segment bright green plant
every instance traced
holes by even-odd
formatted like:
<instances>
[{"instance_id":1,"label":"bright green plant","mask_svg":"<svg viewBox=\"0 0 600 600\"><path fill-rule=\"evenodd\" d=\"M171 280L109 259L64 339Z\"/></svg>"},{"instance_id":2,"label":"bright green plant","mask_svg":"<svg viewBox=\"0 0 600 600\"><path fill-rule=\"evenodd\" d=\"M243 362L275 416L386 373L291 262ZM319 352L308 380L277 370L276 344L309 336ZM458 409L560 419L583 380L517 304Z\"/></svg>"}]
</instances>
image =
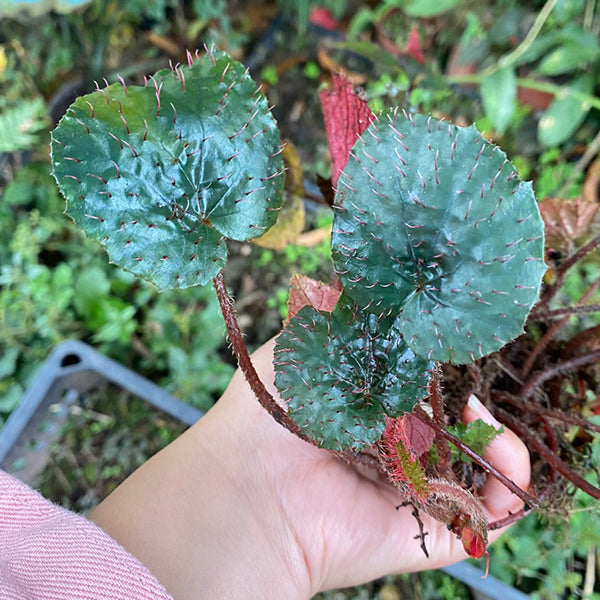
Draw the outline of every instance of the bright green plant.
<instances>
[{"instance_id":1,"label":"bright green plant","mask_svg":"<svg viewBox=\"0 0 600 600\"><path fill-rule=\"evenodd\" d=\"M158 293L155 287L109 266L98 244L79 235L62 215L64 205L45 162L34 162L19 169L10 184L3 188L0 211L0 333L0 422L16 407L41 362L46 359L51 348L67 338L77 338L93 344L103 353L124 362L146 376L151 377L173 394L206 411L222 392L231 377L233 367L222 360L218 352L224 336L218 317L218 304L209 289L195 288L176 293Z\"/></svg>"},{"instance_id":2,"label":"bright green plant","mask_svg":"<svg viewBox=\"0 0 600 600\"><path fill-rule=\"evenodd\" d=\"M472 35L464 36L460 48L464 62L477 63L478 73L474 75L458 75L449 79L453 82L479 82L484 109L498 132L504 133L516 113L519 88L534 93L543 92L551 99L538 120L538 139L543 146L552 147L566 142L580 127L593 106L597 110L600 106L594 94L597 77L594 72L600 58L600 47L591 4L582 1L566 2L558 0L548 0L537 14L527 15L521 7L515 7L500 19L494 19L492 27L488 30L479 23L479 28L471 26ZM517 47L512 47L511 39L525 18L533 18L532 26ZM493 46L510 48L491 63ZM471 12L471 22L485 19L484 13L477 17Z\"/></svg>"},{"instance_id":3,"label":"bright green plant","mask_svg":"<svg viewBox=\"0 0 600 600\"><path fill-rule=\"evenodd\" d=\"M386 0L356 10L348 27L349 41L338 45L371 61L369 71L394 77L398 71L410 75L409 97L412 106L455 114L475 106L470 100L467 106L456 103L472 97L473 85L477 86L483 110L487 118L486 130L500 136L518 133L524 107L537 129L537 140L542 147L550 148L570 143L574 135L582 143L587 143L585 121L594 126L593 112L600 109L597 93L600 52L598 17L594 2L551 0L535 6L516 3L471 3L464 0ZM418 34L419 43L427 50L421 65L408 55L406 44L411 29ZM426 19L437 18L437 28L432 36ZM375 44L364 40L369 31L375 31ZM387 61L381 47L382 33L386 39ZM381 92L374 87L374 98L381 104ZM467 115L467 119L473 121L481 115Z\"/></svg>"}]
</instances>

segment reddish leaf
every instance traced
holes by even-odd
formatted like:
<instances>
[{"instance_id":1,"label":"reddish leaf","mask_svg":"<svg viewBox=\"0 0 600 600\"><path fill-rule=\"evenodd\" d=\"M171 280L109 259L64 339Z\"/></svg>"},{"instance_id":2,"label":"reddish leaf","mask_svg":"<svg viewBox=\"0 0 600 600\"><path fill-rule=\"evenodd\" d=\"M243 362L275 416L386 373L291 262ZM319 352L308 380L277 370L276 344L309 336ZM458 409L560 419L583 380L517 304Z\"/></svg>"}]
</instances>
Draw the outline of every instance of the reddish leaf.
<instances>
[{"instance_id":1,"label":"reddish leaf","mask_svg":"<svg viewBox=\"0 0 600 600\"><path fill-rule=\"evenodd\" d=\"M586 233L596 213L600 207L600 204L579 199L547 198L539 203L540 211L545 224L546 244L551 247L561 247L567 242L574 242Z\"/></svg>"},{"instance_id":2,"label":"reddish leaf","mask_svg":"<svg viewBox=\"0 0 600 600\"><path fill-rule=\"evenodd\" d=\"M419 456L431 447L431 440L426 447L428 434L424 430L434 431L409 414L396 418L386 417L386 425L380 441L380 455L390 480L406 493L419 502L424 502L430 494L430 484L420 463Z\"/></svg>"},{"instance_id":3,"label":"reddish leaf","mask_svg":"<svg viewBox=\"0 0 600 600\"><path fill-rule=\"evenodd\" d=\"M413 458L417 458L429 450L433 442L435 435L434 431L413 415L408 413L396 418L386 418L386 424L383 436L390 443L395 446L400 440L410 452Z\"/></svg>"},{"instance_id":4,"label":"reddish leaf","mask_svg":"<svg viewBox=\"0 0 600 600\"><path fill-rule=\"evenodd\" d=\"M288 244L296 243L305 225L305 212L303 199L304 191L304 176L300 157L292 142L286 142L282 155L286 170L284 199L281 208L278 213L276 223L260 237L252 241L260 246L277 250L283 250Z\"/></svg>"},{"instance_id":5,"label":"reddish leaf","mask_svg":"<svg viewBox=\"0 0 600 600\"><path fill-rule=\"evenodd\" d=\"M416 27L413 27L410 33L406 48L407 53L415 59L418 63L423 64L424 62L424 57L421 49L418 32Z\"/></svg>"},{"instance_id":6,"label":"reddish leaf","mask_svg":"<svg viewBox=\"0 0 600 600\"><path fill-rule=\"evenodd\" d=\"M342 291L334 287L306 276L298 275L293 275L290 280L288 306L288 321L303 307L308 305L313 307L317 310L331 312L334 308Z\"/></svg>"},{"instance_id":7,"label":"reddish leaf","mask_svg":"<svg viewBox=\"0 0 600 600\"><path fill-rule=\"evenodd\" d=\"M420 464L419 457L431 447L435 435L432 428L428 427L410 413L397 418L387 418L384 432L379 443L380 456L389 478L414 504L431 516L447 525L450 530L461 539L464 548L468 555L474 558L480 558L487 553L487 518L479 502L473 495L453 481L430 478Z\"/></svg>"},{"instance_id":8,"label":"reddish leaf","mask_svg":"<svg viewBox=\"0 0 600 600\"><path fill-rule=\"evenodd\" d=\"M462 527L459 536L464 548L468 555L473 558L478 559L482 557L487 553L486 542L482 533L474 531L468 526L466 525Z\"/></svg>"},{"instance_id":9,"label":"reddish leaf","mask_svg":"<svg viewBox=\"0 0 600 600\"><path fill-rule=\"evenodd\" d=\"M327 30L334 31L338 30L338 23L337 21L329 9L322 7L316 7L311 10L309 18L310 23Z\"/></svg>"},{"instance_id":10,"label":"reddish leaf","mask_svg":"<svg viewBox=\"0 0 600 600\"><path fill-rule=\"evenodd\" d=\"M359 137L376 117L371 111L367 103L354 92L352 83L342 75L333 75L333 89L320 91L320 97L332 160L332 185L336 186L339 175L348 161L351 150Z\"/></svg>"}]
</instances>

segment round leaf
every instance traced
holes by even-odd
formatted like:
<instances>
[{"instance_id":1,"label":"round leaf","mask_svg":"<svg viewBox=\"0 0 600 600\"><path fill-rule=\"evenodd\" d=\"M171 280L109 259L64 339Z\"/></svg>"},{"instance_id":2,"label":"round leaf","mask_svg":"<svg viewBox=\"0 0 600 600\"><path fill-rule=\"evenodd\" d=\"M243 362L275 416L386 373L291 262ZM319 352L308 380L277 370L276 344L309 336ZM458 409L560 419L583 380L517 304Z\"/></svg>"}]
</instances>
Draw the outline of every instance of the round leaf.
<instances>
[{"instance_id":1,"label":"round leaf","mask_svg":"<svg viewBox=\"0 0 600 600\"><path fill-rule=\"evenodd\" d=\"M426 395L431 363L414 355L404 342L397 328L371 314L361 316L349 307L336 308L332 313L319 312L307 305L300 310L277 339L274 364L276 373L275 382L282 398L287 401L291 417L302 429L326 448L338 450L351 448L356 450L372 444L381 436L385 423L385 415L397 416L411 411L417 401Z\"/></svg>"},{"instance_id":2,"label":"round leaf","mask_svg":"<svg viewBox=\"0 0 600 600\"><path fill-rule=\"evenodd\" d=\"M242 66L223 53L209 53L185 66L159 72L142 88L118 83L76 100L52 134L52 154L55 178L67 201L67 214L83 229L103 245L114 263L154 283L160 288L179 288L208 283L223 267L227 253L224 239L245 240L260 236L273 224L280 207L283 173L279 135L265 98L257 89Z\"/></svg>"},{"instance_id":3,"label":"round leaf","mask_svg":"<svg viewBox=\"0 0 600 600\"><path fill-rule=\"evenodd\" d=\"M466 363L498 349L521 333L526 316L537 297L545 267L543 260L543 226L530 184L521 182L504 153L484 139L474 127L462 128L431 118L417 115L411 117L388 113L370 127L358 142L338 185L332 243L334 262L346 292L363 308L378 314L391 313L398 315L398 325L410 347L418 354L432 360Z\"/></svg>"}]
</instances>

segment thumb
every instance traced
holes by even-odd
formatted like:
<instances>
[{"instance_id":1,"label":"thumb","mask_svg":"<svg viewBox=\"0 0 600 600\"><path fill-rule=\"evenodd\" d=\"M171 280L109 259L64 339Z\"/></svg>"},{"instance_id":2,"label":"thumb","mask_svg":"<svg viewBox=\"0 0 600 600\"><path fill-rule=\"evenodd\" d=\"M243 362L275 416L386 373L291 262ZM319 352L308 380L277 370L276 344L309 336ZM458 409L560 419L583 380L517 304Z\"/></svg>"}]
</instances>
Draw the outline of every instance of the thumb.
<instances>
[{"instance_id":1,"label":"thumb","mask_svg":"<svg viewBox=\"0 0 600 600\"><path fill-rule=\"evenodd\" d=\"M484 458L522 489L527 490L530 483L531 470L529 453L526 446L514 432L504 426L504 431L496 437L484 452ZM494 477L490 474L481 490L484 505L492 521L503 517L522 508L523 502ZM463 421L467 423L480 419L498 430L503 426L490 413L475 395L471 395L463 412Z\"/></svg>"}]
</instances>

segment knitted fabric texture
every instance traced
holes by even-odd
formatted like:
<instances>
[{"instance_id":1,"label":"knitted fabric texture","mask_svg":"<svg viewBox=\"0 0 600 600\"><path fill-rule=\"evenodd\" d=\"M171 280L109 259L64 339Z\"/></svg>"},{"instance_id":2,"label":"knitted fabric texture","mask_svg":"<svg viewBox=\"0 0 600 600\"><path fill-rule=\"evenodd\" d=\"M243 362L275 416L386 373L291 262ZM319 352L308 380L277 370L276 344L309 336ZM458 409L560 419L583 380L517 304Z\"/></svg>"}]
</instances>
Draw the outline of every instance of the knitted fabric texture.
<instances>
[{"instance_id":1,"label":"knitted fabric texture","mask_svg":"<svg viewBox=\"0 0 600 600\"><path fill-rule=\"evenodd\" d=\"M164 588L142 564L93 523L78 515L50 503L39 494L11 476L0 470L0 600L96 600L172 600Z\"/></svg>"}]
</instances>

